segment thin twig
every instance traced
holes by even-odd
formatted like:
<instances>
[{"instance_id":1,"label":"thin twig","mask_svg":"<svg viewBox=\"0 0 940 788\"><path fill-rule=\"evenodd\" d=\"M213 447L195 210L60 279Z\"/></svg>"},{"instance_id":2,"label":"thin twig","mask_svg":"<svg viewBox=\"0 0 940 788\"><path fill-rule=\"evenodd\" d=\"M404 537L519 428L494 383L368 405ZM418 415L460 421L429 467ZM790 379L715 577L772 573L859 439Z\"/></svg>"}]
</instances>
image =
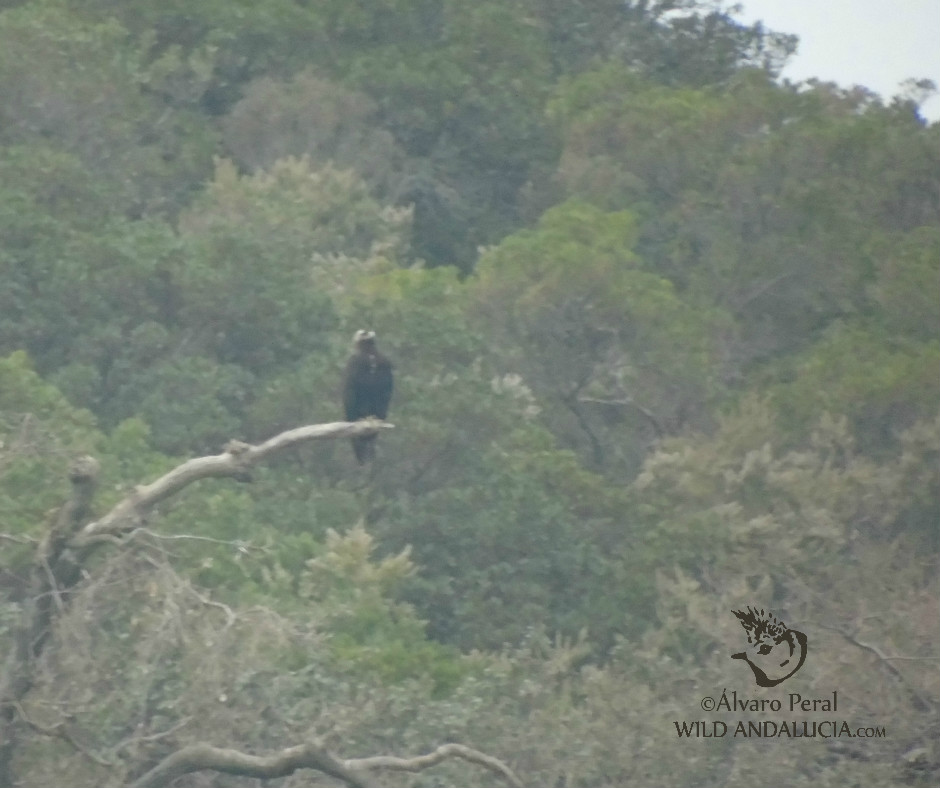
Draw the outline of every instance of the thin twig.
<instances>
[{"instance_id":1,"label":"thin twig","mask_svg":"<svg viewBox=\"0 0 940 788\"><path fill-rule=\"evenodd\" d=\"M15 535L4 533L0 533L0 539L7 540L16 543L34 545L38 544L39 540L33 537Z\"/></svg>"},{"instance_id":2,"label":"thin twig","mask_svg":"<svg viewBox=\"0 0 940 788\"><path fill-rule=\"evenodd\" d=\"M633 408L643 415L651 424L658 438L662 438L665 433L664 427L654 414L648 409L634 401L632 398L610 399L604 399L584 396L577 399L581 402L615 406L629 407Z\"/></svg>"},{"instance_id":3,"label":"thin twig","mask_svg":"<svg viewBox=\"0 0 940 788\"><path fill-rule=\"evenodd\" d=\"M843 628L825 624L820 622L806 622L813 623L821 628L837 633L854 645L874 655L888 672L892 674L911 694L916 704L924 711L933 711L934 705L911 685L900 670L891 664L891 660L904 659L914 659L907 657L887 656L878 646L859 640L855 633L847 631Z\"/></svg>"},{"instance_id":4,"label":"thin twig","mask_svg":"<svg viewBox=\"0 0 940 788\"><path fill-rule=\"evenodd\" d=\"M460 744L449 743L440 746L430 753L412 758L403 758L392 756L375 756L344 761L347 766L354 769L366 769L370 770L383 769L398 771L418 772L435 765L449 758L456 757L481 766L501 776L514 788L524 788L522 782L505 763L494 757Z\"/></svg>"},{"instance_id":5,"label":"thin twig","mask_svg":"<svg viewBox=\"0 0 940 788\"><path fill-rule=\"evenodd\" d=\"M237 619L236 615L228 605L212 600L201 594L192 586L188 585L188 590L204 605L218 608L225 613L227 621L222 633L226 631L234 624Z\"/></svg>"},{"instance_id":6,"label":"thin twig","mask_svg":"<svg viewBox=\"0 0 940 788\"><path fill-rule=\"evenodd\" d=\"M200 541L219 545L232 547L241 552L253 551L268 552L267 548L257 546L243 540L223 540L199 535L185 534L160 534L149 529L145 528L136 528L125 537L125 541L130 539L138 534L142 534L157 539L166 541L183 540Z\"/></svg>"},{"instance_id":7,"label":"thin twig","mask_svg":"<svg viewBox=\"0 0 940 788\"><path fill-rule=\"evenodd\" d=\"M122 750L134 745L142 743L150 743L164 739L181 729L192 721L192 716L187 716L167 730L143 736L133 736L127 738L112 748L112 752L116 755Z\"/></svg>"},{"instance_id":8,"label":"thin twig","mask_svg":"<svg viewBox=\"0 0 940 788\"><path fill-rule=\"evenodd\" d=\"M43 735L61 739L66 742L78 752L93 762L104 767L113 768L116 764L102 758L78 743L72 735L66 728L66 722L60 722L50 727L43 726L30 719L18 702L12 700L11 704L15 709L20 719L30 728Z\"/></svg>"},{"instance_id":9,"label":"thin twig","mask_svg":"<svg viewBox=\"0 0 940 788\"><path fill-rule=\"evenodd\" d=\"M50 593L55 603L57 610L61 616L64 612L64 606L56 579L54 574L46 559L45 555L39 555L40 562L49 584Z\"/></svg>"}]
</instances>

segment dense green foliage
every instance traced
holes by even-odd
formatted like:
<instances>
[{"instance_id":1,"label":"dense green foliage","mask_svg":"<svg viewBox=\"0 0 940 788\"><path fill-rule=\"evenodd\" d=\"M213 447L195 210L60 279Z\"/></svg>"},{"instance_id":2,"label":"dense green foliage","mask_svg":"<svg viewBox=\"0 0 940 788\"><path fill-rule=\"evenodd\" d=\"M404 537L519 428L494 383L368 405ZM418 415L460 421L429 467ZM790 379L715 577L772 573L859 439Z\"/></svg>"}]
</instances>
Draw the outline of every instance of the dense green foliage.
<instances>
[{"instance_id":1,"label":"dense green foliage","mask_svg":"<svg viewBox=\"0 0 940 788\"><path fill-rule=\"evenodd\" d=\"M71 714L83 745L118 765L106 770L55 737L31 736L17 759L24 784L118 785L200 730L216 744L260 752L321 735L339 752L413 754L454 739L506 759L529 785L932 785L940 772L938 733L940 453L940 125L926 126L912 103L826 85L782 86L773 79L795 42L706 3L404 0L377 2L28 0L0 6L0 653L23 600L31 549L66 492L69 459L90 452L104 467L96 512L189 456L217 452L230 437L253 442L298 425L339 419L338 380L353 330L370 326L396 367L396 395L374 468L358 470L346 445L311 444L260 468L249 486L204 481L163 506L159 518L121 549L100 556L62 618L27 711L42 724ZM813 657L787 687L810 696L838 690L852 722L888 725L888 739L770 748L739 742L676 742L673 719L701 719L701 695L753 688L744 666L726 658L742 636L731 608L766 606L809 633ZM450 765L411 779L413 785L484 784L468 766ZM235 777L182 784L238 786ZM279 785L322 784L297 775Z\"/></svg>"}]
</instances>

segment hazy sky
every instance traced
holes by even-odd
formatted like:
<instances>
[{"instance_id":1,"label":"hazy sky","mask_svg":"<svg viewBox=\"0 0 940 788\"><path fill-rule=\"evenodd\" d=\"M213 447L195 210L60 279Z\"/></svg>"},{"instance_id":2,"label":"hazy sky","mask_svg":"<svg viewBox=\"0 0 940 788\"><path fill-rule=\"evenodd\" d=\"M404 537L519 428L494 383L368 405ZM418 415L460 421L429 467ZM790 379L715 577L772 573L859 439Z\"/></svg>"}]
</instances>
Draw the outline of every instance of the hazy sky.
<instances>
[{"instance_id":1,"label":"hazy sky","mask_svg":"<svg viewBox=\"0 0 940 788\"><path fill-rule=\"evenodd\" d=\"M782 73L793 82L815 77L847 87L858 84L867 87L888 100L899 91L899 84L907 78L930 78L940 87L940 0L784 0L737 0L743 7L743 12L735 18L747 23L761 19L770 30L799 35L799 50ZM922 106L922 113L932 121L940 120L940 96L935 96Z\"/></svg>"}]
</instances>

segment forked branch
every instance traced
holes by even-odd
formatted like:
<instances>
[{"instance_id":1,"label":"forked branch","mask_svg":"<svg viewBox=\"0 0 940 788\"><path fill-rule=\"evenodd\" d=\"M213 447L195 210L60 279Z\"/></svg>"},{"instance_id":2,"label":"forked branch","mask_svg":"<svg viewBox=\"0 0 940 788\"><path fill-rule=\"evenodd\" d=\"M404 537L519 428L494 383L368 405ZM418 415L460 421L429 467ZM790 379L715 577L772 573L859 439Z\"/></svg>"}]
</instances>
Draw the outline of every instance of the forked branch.
<instances>
[{"instance_id":1,"label":"forked branch","mask_svg":"<svg viewBox=\"0 0 940 788\"><path fill-rule=\"evenodd\" d=\"M301 769L313 769L337 778L354 788L375 788L376 784L367 772L384 769L395 771L419 772L455 757L481 766L498 775L513 788L524 788L523 784L507 765L498 759L459 744L445 744L430 753L412 758L402 758L391 756L377 756L358 759L341 760L333 756L321 744L313 742L288 748L268 756L256 756L229 749L217 748L204 743L187 746L170 755L132 784L129 788L158 788L185 774L197 771L208 770L257 779L270 779L287 776Z\"/></svg>"},{"instance_id":2,"label":"forked branch","mask_svg":"<svg viewBox=\"0 0 940 788\"><path fill-rule=\"evenodd\" d=\"M384 429L392 429L393 425L377 420L366 420L358 422L339 422L305 426L283 432L258 445L253 445L237 441L230 441L222 454L191 459L178 466L150 484L140 486L102 517L86 525L73 539L73 546L80 547L92 544L102 535L117 535L142 524L146 515L158 504L196 481L208 478L234 478L241 481L249 481L251 468L278 452L311 440L333 439L373 434Z\"/></svg>"}]
</instances>

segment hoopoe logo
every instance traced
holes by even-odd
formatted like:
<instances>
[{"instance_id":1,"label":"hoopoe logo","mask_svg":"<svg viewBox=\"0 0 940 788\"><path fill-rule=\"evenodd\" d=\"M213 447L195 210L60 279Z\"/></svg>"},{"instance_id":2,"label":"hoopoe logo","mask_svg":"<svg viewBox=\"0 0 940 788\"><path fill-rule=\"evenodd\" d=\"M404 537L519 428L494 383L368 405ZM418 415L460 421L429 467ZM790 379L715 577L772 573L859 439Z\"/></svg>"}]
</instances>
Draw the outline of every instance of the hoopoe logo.
<instances>
[{"instance_id":1,"label":"hoopoe logo","mask_svg":"<svg viewBox=\"0 0 940 788\"><path fill-rule=\"evenodd\" d=\"M807 638L804 633L789 628L770 613L749 607L744 611L732 611L740 621L747 634L747 643L745 650L731 655L733 659L744 659L753 671L758 686L765 687L776 686L796 673L802 666L806 658Z\"/></svg>"}]
</instances>

